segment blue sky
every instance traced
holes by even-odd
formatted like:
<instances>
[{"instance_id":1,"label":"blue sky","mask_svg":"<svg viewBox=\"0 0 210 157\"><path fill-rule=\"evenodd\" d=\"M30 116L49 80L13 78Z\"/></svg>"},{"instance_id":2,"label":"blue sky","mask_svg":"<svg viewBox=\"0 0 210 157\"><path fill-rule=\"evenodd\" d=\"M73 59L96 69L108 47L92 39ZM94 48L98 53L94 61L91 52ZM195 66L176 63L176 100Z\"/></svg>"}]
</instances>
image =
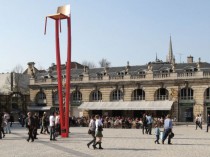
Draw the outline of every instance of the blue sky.
<instances>
[{"instance_id":1,"label":"blue sky","mask_svg":"<svg viewBox=\"0 0 210 157\"><path fill-rule=\"evenodd\" d=\"M1 1L0 10L1 15L0 28L0 72L10 72L15 66L19 64L26 68L28 62L34 61L37 68L47 69L53 63L55 63L55 54L54 21L48 19L47 31L47 35L44 35L44 24L46 15L56 13L57 7L67 4L71 4L72 28L72 60L81 63L84 61L94 62L97 66L100 59L105 58L110 61L112 66L125 66L129 60L130 65L140 65L148 63L150 61L154 61L157 53L159 59L165 61L169 46L169 39L171 33L174 54L176 58L176 62L186 62L187 56L192 55L197 62L199 57L201 57L201 61L210 62L209 58L210 50L210 0L175 0L177 1L167 0L35 0L8 0L6 1ZM61 58L63 64L66 60L66 23L62 21L61 46Z\"/></svg>"}]
</instances>

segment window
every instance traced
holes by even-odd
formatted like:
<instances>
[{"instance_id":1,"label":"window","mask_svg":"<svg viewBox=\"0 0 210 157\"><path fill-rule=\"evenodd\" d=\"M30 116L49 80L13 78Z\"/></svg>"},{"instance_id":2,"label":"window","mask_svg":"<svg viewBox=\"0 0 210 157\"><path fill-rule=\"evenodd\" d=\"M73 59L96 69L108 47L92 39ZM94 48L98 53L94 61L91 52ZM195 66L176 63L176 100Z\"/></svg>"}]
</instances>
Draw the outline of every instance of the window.
<instances>
[{"instance_id":1,"label":"window","mask_svg":"<svg viewBox=\"0 0 210 157\"><path fill-rule=\"evenodd\" d=\"M38 105L46 105L46 94L44 92L40 91L41 92L38 92L36 96L36 100Z\"/></svg>"},{"instance_id":2,"label":"window","mask_svg":"<svg viewBox=\"0 0 210 157\"><path fill-rule=\"evenodd\" d=\"M82 100L82 95L80 91L76 91L72 92L72 100L73 102L77 102Z\"/></svg>"},{"instance_id":3,"label":"window","mask_svg":"<svg viewBox=\"0 0 210 157\"><path fill-rule=\"evenodd\" d=\"M164 88L159 88L156 92L156 100L168 100L168 94L169 96L168 91L168 90Z\"/></svg>"},{"instance_id":4,"label":"window","mask_svg":"<svg viewBox=\"0 0 210 157\"><path fill-rule=\"evenodd\" d=\"M96 90L92 92L91 95L91 101L101 101L102 99L102 93L100 91Z\"/></svg>"},{"instance_id":5,"label":"window","mask_svg":"<svg viewBox=\"0 0 210 157\"><path fill-rule=\"evenodd\" d=\"M210 99L210 88L207 88L205 92L205 99Z\"/></svg>"},{"instance_id":6,"label":"window","mask_svg":"<svg viewBox=\"0 0 210 157\"><path fill-rule=\"evenodd\" d=\"M114 90L111 95L111 99L112 101L116 101L123 100L123 94L121 90Z\"/></svg>"},{"instance_id":7,"label":"window","mask_svg":"<svg viewBox=\"0 0 210 157\"><path fill-rule=\"evenodd\" d=\"M182 101L183 100L192 100L193 98L193 90L190 88L185 88L181 89L181 93L180 93Z\"/></svg>"},{"instance_id":8,"label":"window","mask_svg":"<svg viewBox=\"0 0 210 157\"><path fill-rule=\"evenodd\" d=\"M138 100L145 100L145 94L144 90L140 89L137 89L133 91L132 96L132 100L135 100L133 101Z\"/></svg>"}]
</instances>

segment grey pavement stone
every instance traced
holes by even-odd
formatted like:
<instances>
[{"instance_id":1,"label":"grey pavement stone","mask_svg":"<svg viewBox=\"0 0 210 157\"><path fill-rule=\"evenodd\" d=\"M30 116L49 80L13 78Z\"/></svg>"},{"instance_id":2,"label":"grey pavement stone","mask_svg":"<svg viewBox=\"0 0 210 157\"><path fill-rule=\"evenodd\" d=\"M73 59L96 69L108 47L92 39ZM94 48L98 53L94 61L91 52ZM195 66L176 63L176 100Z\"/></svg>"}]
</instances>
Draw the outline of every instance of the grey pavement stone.
<instances>
[{"instance_id":1,"label":"grey pavement stone","mask_svg":"<svg viewBox=\"0 0 210 157\"><path fill-rule=\"evenodd\" d=\"M206 157L210 156L210 133L205 132L205 129L201 130L195 130L195 126L190 125L188 126L185 125L181 126L174 126L173 131L175 133L175 137L172 140L173 145L168 145L166 140L164 145L160 144L159 145L154 143L155 135L142 135L142 129L104 129L103 134L104 136L102 146L105 149L101 150L95 150L90 146L89 150L87 147L87 143L91 140L91 136L87 134L88 128L78 127L74 127L70 128L71 133L69 138L62 138L58 137L56 141L49 141L49 135L45 135L41 134L37 136L39 139L32 142L26 142L27 134L27 130L21 127L16 123L12 129L12 134L6 134L6 137L0 140L0 157L67 157L95 157L93 156L102 157L133 157L135 156L148 157L198 157L202 156Z\"/></svg>"}]
</instances>

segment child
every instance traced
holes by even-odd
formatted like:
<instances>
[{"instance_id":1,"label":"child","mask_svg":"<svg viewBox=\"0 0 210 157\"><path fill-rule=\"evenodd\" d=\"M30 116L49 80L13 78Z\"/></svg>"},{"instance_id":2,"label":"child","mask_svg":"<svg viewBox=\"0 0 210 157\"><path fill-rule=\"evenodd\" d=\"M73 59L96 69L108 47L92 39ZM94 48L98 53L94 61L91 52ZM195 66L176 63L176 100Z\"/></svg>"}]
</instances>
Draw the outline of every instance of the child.
<instances>
[{"instance_id":1,"label":"child","mask_svg":"<svg viewBox=\"0 0 210 157\"><path fill-rule=\"evenodd\" d=\"M155 131L156 139L155 142L154 140L155 144L157 144L155 143L160 144L159 141L160 132L159 125L157 123L155 126Z\"/></svg>"}]
</instances>

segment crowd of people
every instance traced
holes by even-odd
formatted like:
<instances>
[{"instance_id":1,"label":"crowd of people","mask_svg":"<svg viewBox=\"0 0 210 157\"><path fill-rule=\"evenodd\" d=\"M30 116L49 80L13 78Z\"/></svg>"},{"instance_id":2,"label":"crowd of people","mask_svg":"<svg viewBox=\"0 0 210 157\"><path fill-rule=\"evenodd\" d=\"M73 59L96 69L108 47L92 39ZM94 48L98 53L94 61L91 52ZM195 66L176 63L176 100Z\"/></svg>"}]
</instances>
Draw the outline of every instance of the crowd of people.
<instances>
[{"instance_id":1,"label":"crowd of people","mask_svg":"<svg viewBox=\"0 0 210 157\"><path fill-rule=\"evenodd\" d=\"M93 116L89 118L85 117L70 117L69 122L71 127L90 127L88 132L93 138L87 145L88 149L92 143L93 149L100 148L98 149L103 149L101 145L102 141L103 133L102 135L103 128L115 128L132 129L130 128L142 129L142 134L152 135L152 129L154 129L155 140L154 143L156 144L160 144L159 140L161 139L161 142L163 145L168 136L168 144L172 144L171 139L173 138L174 134L172 130L172 124L175 119L172 120L169 114L165 117L164 116L160 117L154 117L148 113L144 113L141 118L120 117L120 116L111 117L105 116L100 117L99 115ZM38 136L38 129L40 129L40 134L44 134L49 135L49 139L55 141L57 136L61 135L60 116L58 112L52 112L49 117L45 111L41 117L36 113L32 114L31 112L27 112L27 117L21 114L19 120L21 126L26 126L28 132L28 136L27 141L35 142L33 140L38 139L37 134ZM2 112L4 113L0 113L0 139L4 138L6 133L10 135L11 131L10 127L14 121L14 117L6 112ZM195 119L196 131L198 127L202 130L202 124L203 120L201 114L198 114ZM208 128L210 124L210 114L208 114L207 121L207 131L208 133ZM160 131L161 126L163 129L163 131ZM99 147L96 146L99 145Z\"/></svg>"}]
</instances>

